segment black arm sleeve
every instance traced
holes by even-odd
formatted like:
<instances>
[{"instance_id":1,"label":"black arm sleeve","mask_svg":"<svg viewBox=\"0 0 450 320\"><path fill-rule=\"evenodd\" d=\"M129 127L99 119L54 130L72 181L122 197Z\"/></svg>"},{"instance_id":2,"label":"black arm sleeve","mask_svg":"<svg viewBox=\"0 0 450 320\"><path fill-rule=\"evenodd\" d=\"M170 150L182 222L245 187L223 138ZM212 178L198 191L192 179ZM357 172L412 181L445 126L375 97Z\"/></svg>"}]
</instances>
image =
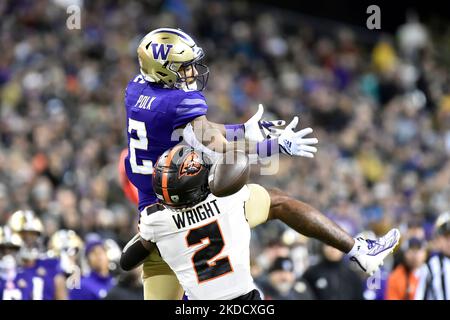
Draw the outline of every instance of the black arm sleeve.
<instances>
[{"instance_id":1,"label":"black arm sleeve","mask_svg":"<svg viewBox=\"0 0 450 320\"><path fill-rule=\"evenodd\" d=\"M139 234L135 235L127 244L124 248L120 260L120 265L123 270L129 271L139 266L151 252L152 250L145 247L142 241L146 241L140 238Z\"/></svg>"}]
</instances>

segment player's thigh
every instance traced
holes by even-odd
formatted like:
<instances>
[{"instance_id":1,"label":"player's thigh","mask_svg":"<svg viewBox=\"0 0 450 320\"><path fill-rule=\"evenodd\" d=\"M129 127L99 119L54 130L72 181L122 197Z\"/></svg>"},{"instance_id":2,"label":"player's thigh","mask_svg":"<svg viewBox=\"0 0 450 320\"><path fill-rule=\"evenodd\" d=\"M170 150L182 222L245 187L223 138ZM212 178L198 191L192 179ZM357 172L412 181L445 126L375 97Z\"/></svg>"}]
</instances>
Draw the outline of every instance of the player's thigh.
<instances>
[{"instance_id":1,"label":"player's thigh","mask_svg":"<svg viewBox=\"0 0 450 320\"><path fill-rule=\"evenodd\" d=\"M265 188L257 184L247 184L250 191L250 195L249 199L245 202L245 209L246 217L251 228L252 228L267 221L269 215L270 207L271 200L268 192Z\"/></svg>"},{"instance_id":2,"label":"player's thigh","mask_svg":"<svg viewBox=\"0 0 450 320\"><path fill-rule=\"evenodd\" d=\"M167 264L160 256L156 249L144 260L143 269L143 275L142 273L144 292L144 300L178 300L182 298L183 294L183 290L176 276Z\"/></svg>"}]
</instances>

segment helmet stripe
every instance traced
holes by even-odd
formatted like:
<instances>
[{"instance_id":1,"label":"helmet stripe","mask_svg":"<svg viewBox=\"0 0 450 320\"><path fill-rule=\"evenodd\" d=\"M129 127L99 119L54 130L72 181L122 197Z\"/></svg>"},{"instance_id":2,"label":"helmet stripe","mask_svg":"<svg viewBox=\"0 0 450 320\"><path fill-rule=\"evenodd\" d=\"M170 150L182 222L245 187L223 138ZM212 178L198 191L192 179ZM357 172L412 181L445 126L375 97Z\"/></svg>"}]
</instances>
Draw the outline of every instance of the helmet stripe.
<instances>
[{"instance_id":1,"label":"helmet stripe","mask_svg":"<svg viewBox=\"0 0 450 320\"><path fill-rule=\"evenodd\" d=\"M196 43L195 42L190 36L183 32L179 30L171 29L164 29L163 28L155 30L153 34L156 34L164 32L169 33L175 34L188 41L192 42Z\"/></svg>"},{"instance_id":2,"label":"helmet stripe","mask_svg":"<svg viewBox=\"0 0 450 320\"><path fill-rule=\"evenodd\" d=\"M165 161L164 168L162 176L162 190L164 199L167 204L171 204L172 202L169 193L167 189L168 179L168 171L174 155L183 146L179 145L178 145L170 151Z\"/></svg>"}]
</instances>

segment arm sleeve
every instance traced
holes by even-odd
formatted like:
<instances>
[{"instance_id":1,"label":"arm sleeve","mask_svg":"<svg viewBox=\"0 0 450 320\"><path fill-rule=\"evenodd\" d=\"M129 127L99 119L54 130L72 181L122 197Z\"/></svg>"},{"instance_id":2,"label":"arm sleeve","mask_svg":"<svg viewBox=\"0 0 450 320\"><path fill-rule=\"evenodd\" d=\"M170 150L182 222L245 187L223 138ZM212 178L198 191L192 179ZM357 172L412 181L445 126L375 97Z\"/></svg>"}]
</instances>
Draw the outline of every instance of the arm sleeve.
<instances>
[{"instance_id":1,"label":"arm sleeve","mask_svg":"<svg viewBox=\"0 0 450 320\"><path fill-rule=\"evenodd\" d=\"M123 270L128 271L132 270L144 262L145 259L150 255L150 251L148 251L140 241L140 236L136 235L133 239L129 241L123 250L121 256L120 261L120 265Z\"/></svg>"},{"instance_id":2,"label":"arm sleeve","mask_svg":"<svg viewBox=\"0 0 450 320\"><path fill-rule=\"evenodd\" d=\"M185 125L190 122L194 119L198 117L206 115L208 108L205 98L200 92L190 92L185 94L177 105L175 109L174 119L173 124L173 131L177 128Z\"/></svg>"}]
</instances>

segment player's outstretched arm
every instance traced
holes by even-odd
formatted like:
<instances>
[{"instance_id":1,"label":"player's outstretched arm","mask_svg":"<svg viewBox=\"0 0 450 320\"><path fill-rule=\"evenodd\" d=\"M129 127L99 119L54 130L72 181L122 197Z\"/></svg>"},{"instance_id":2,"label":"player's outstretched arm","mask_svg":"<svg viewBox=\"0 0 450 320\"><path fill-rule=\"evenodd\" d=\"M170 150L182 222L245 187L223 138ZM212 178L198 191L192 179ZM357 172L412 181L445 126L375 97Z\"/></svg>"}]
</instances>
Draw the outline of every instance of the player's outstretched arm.
<instances>
[{"instance_id":1,"label":"player's outstretched arm","mask_svg":"<svg viewBox=\"0 0 450 320\"><path fill-rule=\"evenodd\" d=\"M269 133L273 137L278 136L282 130L278 127L285 126L285 120L276 120L268 121L262 120L264 109L263 105L259 104L257 112L243 124L220 124L208 120L210 126L220 131L220 132L228 141L241 140L260 142L264 140Z\"/></svg>"},{"instance_id":2,"label":"player's outstretched arm","mask_svg":"<svg viewBox=\"0 0 450 320\"><path fill-rule=\"evenodd\" d=\"M332 246L346 253L350 251L355 243L354 239L338 226L319 211L311 206L301 201L295 199L278 189L267 189L257 184L246 184L250 192L249 198L246 202L245 206L246 218L251 228L272 219L278 219L296 231L306 236L315 238Z\"/></svg>"},{"instance_id":3,"label":"player's outstretched arm","mask_svg":"<svg viewBox=\"0 0 450 320\"><path fill-rule=\"evenodd\" d=\"M184 128L183 133L184 138L187 143L198 149L209 149L207 151L215 152L221 154L233 150L241 150L251 155L256 155L262 158L269 157L279 152L293 156L300 156L313 158L317 148L313 146L319 142L316 138L303 138L314 131L310 127L299 131L294 131L298 121L298 117L294 117L291 123L284 129L280 133L278 137L270 139L266 139L260 142L254 141L238 141L228 142L221 132L221 130L217 128L208 121L205 116L200 116L195 119Z\"/></svg>"},{"instance_id":4,"label":"player's outstretched arm","mask_svg":"<svg viewBox=\"0 0 450 320\"><path fill-rule=\"evenodd\" d=\"M351 261L364 272L371 275L383 264L383 260L392 252L398 244L400 239L400 232L395 228L391 230L383 236L375 240L365 238L360 236L353 238L336 224L315 208L301 201L292 198L282 191L277 189L271 189L267 190L259 185L248 185L250 191L250 195L245 205L246 216L250 227L254 227L270 219L278 219L296 231L306 236L315 238L347 254Z\"/></svg>"},{"instance_id":5,"label":"player's outstretched arm","mask_svg":"<svg viewBox=\"0 0 450 320\"><path fill-rule=\"evenodd\" d=\"M315 238L345 253L350 252L355 242L353 238L335 223L328 218L318 210L311 206L303 202L290 197L285 193L278 189L268 189L270 197L270 207L268 219L278 219L296 231L306 236Z\"/></svg>"}]
</instances>

